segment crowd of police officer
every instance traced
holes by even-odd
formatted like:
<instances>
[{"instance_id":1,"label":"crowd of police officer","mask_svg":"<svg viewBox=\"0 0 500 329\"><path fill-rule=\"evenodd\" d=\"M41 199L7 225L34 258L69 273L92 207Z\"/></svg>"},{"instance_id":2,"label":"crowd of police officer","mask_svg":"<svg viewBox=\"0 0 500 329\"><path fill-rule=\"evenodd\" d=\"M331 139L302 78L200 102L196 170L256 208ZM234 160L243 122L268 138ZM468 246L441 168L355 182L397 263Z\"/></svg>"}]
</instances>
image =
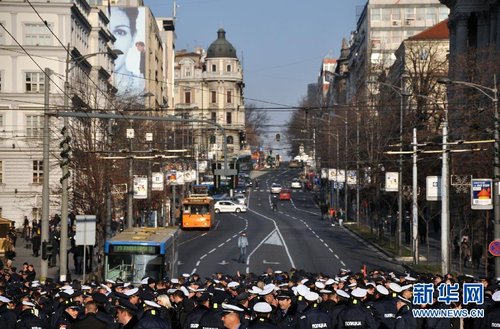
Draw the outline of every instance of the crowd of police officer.
<instances>
[{"instance_id":1,"label":"crowd of police officer","mask_svg":"<svg viewBox=\"0 0 500 329\"><path fill-rule=\"evenodd\" d=\"M347 270L340 270L336 276L317 275L293 269L287 272L269 270L261 275L242 275L230 276L220 273L204 279L196 274L184 274L178 278L157 280L152 278L145 278L138 284L108 280L102 283L90 282L83 284L79 282L29 281L0 269L0 328L55 329L116 329L120 328L151 329L320 329L349 328L419 329L464 328L500 328L500 285L485 278L478 279L466 276L414 275L373 271L369 273L353 273ZM480 282L484 287L484 301L480 304L469 305L459 302L440 302L435 293L431 303L417 306L413 304L413 286L418 283L432 283L436 288L442 283L461 283ZM415 318L412 311L416 307L434 309L461 309L472 308L484 310L485 317L475 318Z\"/></svg>"}]
</instances>

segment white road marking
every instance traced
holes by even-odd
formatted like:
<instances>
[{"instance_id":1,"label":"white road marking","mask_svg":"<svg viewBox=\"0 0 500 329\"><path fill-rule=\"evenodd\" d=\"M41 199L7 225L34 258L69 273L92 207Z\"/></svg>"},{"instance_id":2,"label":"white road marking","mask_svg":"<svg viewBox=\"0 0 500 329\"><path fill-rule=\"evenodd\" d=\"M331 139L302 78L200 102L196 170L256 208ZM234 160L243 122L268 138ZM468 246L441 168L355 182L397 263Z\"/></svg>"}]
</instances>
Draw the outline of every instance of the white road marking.
<instances>
[{"instance_id":1,"label":"white road marking","mask_svg":"<svg viewBox=\"0 0 500 329\"><path fill-rule=\"evenodd\" d=\"M200 260L203 260L207 255L208 254L204 254L204 255L200 257Z\"/></svg>"},{"instance_id":2,"label":"white road marking","mask_svg":"<svg viewBox=\"0 0 500 329\"><path fill-rule=\"evenodd\" d=\"M329 251L333 253L333 251L330 247L329 250Z\"/></svg>"},{"instance_id":3,"label":"white road marking","mask_svg":"<svg viewBox=\"0 0 500 329\"><path fill-rule=\"evenodd\" d=\"M209 254L214 252L216 249L217 248L214 248L208 252Z\"/></svg>"},{"instance_id":4,"label":"white road marking","mask_svg":"<svg viewBox=\"0 0 500 329\"><path fill-rule=\"evenodd\" d=\"M191 273L192 276L195 272L196 273L197 268L194 268Z\"/></svg>"},{"instance_id":5,"label":"white road marking","mask_svg":"<svg viewBox=\"0 0 500 329\"><path fill-rule=\"evenodd\" d=\"M339 259L339 257L336 253L334 256L338 259Z\"/></svg>"},{"instance_id":6,"label":"white road marking","mask_svg":"<svg viewBox=\"0 0 500 329\"><path fill-rule=\"evenodd\" d=\"M199 266L201 261L199 261L201 260L197 261L196 266L198 267Z\"/></svg>"},{"instance_id":7,"label":"white road marking","mask_svg":"<svg viewBox=\"0 0 500 329\"><path fill-rule=\"evenodd\" d=\"M341 266L346 266L344 262L342 261L339 262L343 265Z\"/></svg>"},{"instance_id":8,"label":"white road marking","mask_svg":"<svg viewBox=\"0 0 500 329\"><path fill-rule=\"evenodd\" d=\"M218 248L222 247L225 243L222 243L218 245Z\"/></svg>"},{"instance_id":9,"label":"white road marking","mask_svg":"<svg viewBox=\"0 0 500 329\"><path fill-rule=\"evenodd\" d=\"M226 240L226 243L232 240L233 239L229 238Z\"/></svg>"}]
</instances>

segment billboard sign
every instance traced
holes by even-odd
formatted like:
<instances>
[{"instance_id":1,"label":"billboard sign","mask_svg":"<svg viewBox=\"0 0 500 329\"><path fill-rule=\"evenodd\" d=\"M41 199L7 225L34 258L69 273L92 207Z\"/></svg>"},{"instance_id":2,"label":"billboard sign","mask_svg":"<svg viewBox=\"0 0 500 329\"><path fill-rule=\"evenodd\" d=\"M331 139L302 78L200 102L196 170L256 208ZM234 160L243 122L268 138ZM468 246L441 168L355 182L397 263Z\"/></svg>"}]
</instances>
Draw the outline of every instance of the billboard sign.
<instances>
[{"instance_id":1,"label":"billboard sign","mask_svg":"<svg viewBox=\"0 0 500 329\"><path fill-rule=\"evenodd\" d=\"M160 172L153 172L152 175L152 191L163 191L163 187L164 183L163 174Z\"/></svg>"},{"instance_id":2,"label":"billboard sign","mask_svg":"<svg viewBox=\"0 0 500 329\"><path fill-rule=\"evenodd\" d=\"M492 194L492 179L471 179L471 209L476 210L489 210L493 209Z\"/></svg>"},{"instance_id":3,"label":"billboard sign","mask_svg":"<svg viewBox=\"0 0 500 329\"><path fill-rule=\"evenodd\" d=\"M426 179L426 200L429 201L437 201L441 199L441 177L439 176L427 176Z\"/></svg>"},{"instance_id":4,"label":"billboard sign","mask_svg":"<svg viewBox=\"0 0 500 329\"><path fill-rule=\"evenodd\" d=\"M147 187L148 183L147 176L134 176L134 188L133 192L134 192L133 198L136 199L147 199Z\"/></svg>"},{"instance_id":5,"label":"billboard sign","mask_svg":"<svg viewBox=\"0 0 500 329\"><path fill-rule=\"evenodd\" d=\"M397 172L386 172L385 177L385 191L388 192L398 192L399 180L399 173Z\"/></svg>"},{"instance_id":6,"label":"billboard sign","mask_svg":"<svg viewBox=\"0 0 500 329\"><path fill-rule=\"evenodd\" d=\"M110 28L111 32L116 39L114 45L115 49L120 50L123 54L119 55L115 61L114 76L114 85L118 89L117 94L120 96L137 96L143 94L145 89L145 77L147 48L146 39L146 7L124 7L112 6L110 9ZM144 98L139 99L144 103Z\"/></svg>"}]
</instances>

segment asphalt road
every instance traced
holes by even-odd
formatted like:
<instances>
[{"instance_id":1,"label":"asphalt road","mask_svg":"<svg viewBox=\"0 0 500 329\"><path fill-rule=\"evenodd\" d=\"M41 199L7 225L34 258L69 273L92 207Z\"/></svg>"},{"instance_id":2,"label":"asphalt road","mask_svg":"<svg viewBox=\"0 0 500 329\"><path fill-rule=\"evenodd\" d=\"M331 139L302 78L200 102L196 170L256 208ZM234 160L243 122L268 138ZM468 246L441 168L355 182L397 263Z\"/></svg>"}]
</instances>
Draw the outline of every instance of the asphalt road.
<instances>
[{"instance_id":1,"label":"asphalt road","mask_svg":"<svg viewBox=\"0 0 500 329\"><path fill-rule=\"evenodd\" d=\"M274 181L288 188L292 179L298 176L299 170L277 169L259 176L260 183L258 188L253 187L247 191L249 209L248 213L230 214L217 214L215 228L209 231L183 231L180 236L179 259L179 273L198 273L205 277L217 272L235 274L238 270L242 273L261 273L270 268L274 270L288 270L293 267L314 273L336 274L340 268L359 271L365 264L368 270L376 268L387 270L402 271L400 266L344 228L331 226L329 222L321 220L319 210L314 203L311 193L298 190L292 191L292 201L278 201L278 211L271 210L271 195L268 190ZM244 229L247 233L249 244L246 264L237 263L239 252L237 246L237 237Z\"/></svg>"}]
</instances>

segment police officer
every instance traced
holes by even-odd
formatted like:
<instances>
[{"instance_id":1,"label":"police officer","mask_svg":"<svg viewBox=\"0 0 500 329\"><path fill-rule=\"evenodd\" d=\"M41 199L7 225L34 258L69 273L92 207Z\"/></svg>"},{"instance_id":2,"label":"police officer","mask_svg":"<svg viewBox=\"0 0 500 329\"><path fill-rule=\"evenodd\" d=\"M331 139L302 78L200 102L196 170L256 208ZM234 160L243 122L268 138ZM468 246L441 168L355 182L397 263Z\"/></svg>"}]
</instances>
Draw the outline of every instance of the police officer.
<instances>
[{"instance_id":1,"label":"police officer","mask_svg":"<svg viewBox=\"0 0 500 329\"><path fill-rule=\"evenodd\" d=\"M242 323L241 320L244 309L235 305L223 303L222 306L223 313L222 315L222 319L225 328L230 329L245 329L248 327Z\"/></svg>"},{"instance_id":2,"label":"police officer","mask_svg":"<svg viewBox=\"0 0 500 329\"><path fill-rule=\"evenodd\" d=\"M222 303L224 303L228 295L222 290L215 289L213 292L212 301L210 309L206 312L203 315L200 319L199 324L199 329L213 329L215 328L224 329L224 324L222 320L222 316L223 312L222 307Z\"/></svg>"},{"instance_id":3,"label":"police officer","mask_svg":"<svg viewBox=\"0 0 500 329\"><path fill-rule=\"evenodd\" d=\"M21 313L18 317L18 320L16 326L17 329L47 329L49 328L48 324L41 319L36 315L37 311L34 304L30 301L22 301L21 306Z\"/></svg>"},{"instance_id":4,"label":"police officer","mask_svg":"<svg viewBox=\"0 0 500 329\"><path fill-rule=\"evenodd\" d=\"M259 302L254 305L253 310L255 314L255 318L254 319L249 326L249 329L277 329L277 326L271 322L270 315L272 311L272 306L265 302Z\"/></svg>"},{"instance_id":5,"label":"police officer","mask_svg":"<svg viewBox=\"0 0 500 329\"><path fill-rule=\"evenodd\" d=\"M300 316L298 322L298 329L331 329L331 319L328 314L320 310L318 302L319 296L316 292L310 291L304 295L307 304L306 308Z\"/></svg>"},{"instance_id":6,"label":"police officer","mask_svg":"<svg viewBox=\"0 0 500 329\"><path fill-rule=\"evenodd\" d=\"M209 311L210 301L210 297L209 293L205 292L200 295L201 296L196 297L195 302L196 305L192 312L187 315L186 321L184 325L184 329L196 329L199 327L199 323L201 318L205 313Z\"/></svg>"},{"instance_id":7,"label":"police officer","mask_svg":"<svg viewBox=\"0 0 500 329\"><path fill-rule=\"evenodd\" d=\"M395 301L389 297L389 290L385 287L381 285L376 285L376 299L372 306L374 310L375 320L377 324L379 329L394 329L396 324L396 316L397 310Z\"/></svg>"},{"instance_id":8,"label":"police officer","mask_svg":"<svg viewBox=\"0 0 500 329\"><path fill-rule=\"evenodd\" d=\"M1 322L4 326L5 324L5 329L12 329L16 328L17 316L14 311L10 310L9 307L9 303L11 303L10 299L5 297L5 296L0 295L0 324Z\"/></svg>"},{"instance_id":9,"label":"police officer","mask_svg":"<svg viewBox=\"0 0 500 329\"><path fill-rule=\"evenodd\" d=\"M340 289L336 290L335 289L334 300L336 303L335 307L332 310L329 314L331 318L332 322L332 328L337 328L337 326L339 318L339 314L348 306L348 302L350 298L350 296L345 290Z\"/></svg>"},{"instance_id":10,"label":"police officer","mask_svg":"<svg viewBox=\"0 0 500 329\"><path fill-rule=\"evenodd\" d=\"M131 303L126 299L120 298L118 301L119 303L116 309L116 317L118 322L122 325L122 329L133 329L138 322L135 312L139 309L135 305Z\"/></svg>"},{"instance_id":11,"label":"police officer","mask_svg":"<svg viewBox=\"0 0 500 329\"><path fill-rule=\"evenodd\" d=\"M396 303L397 311L395 329L417 329L417 324L416 320L413 316L411 308L411 302L407 299L402 296L398 296Z\"/></svg>"},{"instance_id":12,"label":"police officer","mask_svg":"<svg viewBox=\"0 0 500 329\"><path fill-rule=\"evenodd\" d=\"M492 296L492 299L494 303L493 306L486 310L484 319L482 321L481 328L483 329L498 328L500 327L500 291L496 291Z\"/></svg>"},{"instance_id":13,"label":"police officer","mask_svg":"<svg viewBox=\"0 0 500 329\"><path fill-rule=\"evenodd\" d=\"M273 319L277 326L281 329L295 329L298 320L297 305L294 299L294 296L292 292L288 290L279 290L279 291L276 297L278 301L278 307L274 313Z\"/></svg>"},{"instance_id":14,"label":"police officer","mask_svg":"<svg viewBox=\"0 0 500 329\"><path fill-rule=\"evenodd\" d=\"M144 311L142 316L139 320L137 324L134 328L135 329L171 329L170 323L164 319L160 317L160 313L159 310L161 306L155 302L150 300L145 300L144 302L143 309Z\"/></svg>"},{"instance_id":15,"label":"police officer","mask_svg":"<svg viewBox=\"0 0 500 329\"><path fill-rule=\"evenodd\" d=\"M344 309L339 315L338 322L338 327L343 328L364 328L375 329L377 328L376 323L373 316L367 308L362 304L362 300L366 297L366 289L360 288L359 287L352 290L351 295L352 297L349 304Z\"/></svg>"}]
</instances>

